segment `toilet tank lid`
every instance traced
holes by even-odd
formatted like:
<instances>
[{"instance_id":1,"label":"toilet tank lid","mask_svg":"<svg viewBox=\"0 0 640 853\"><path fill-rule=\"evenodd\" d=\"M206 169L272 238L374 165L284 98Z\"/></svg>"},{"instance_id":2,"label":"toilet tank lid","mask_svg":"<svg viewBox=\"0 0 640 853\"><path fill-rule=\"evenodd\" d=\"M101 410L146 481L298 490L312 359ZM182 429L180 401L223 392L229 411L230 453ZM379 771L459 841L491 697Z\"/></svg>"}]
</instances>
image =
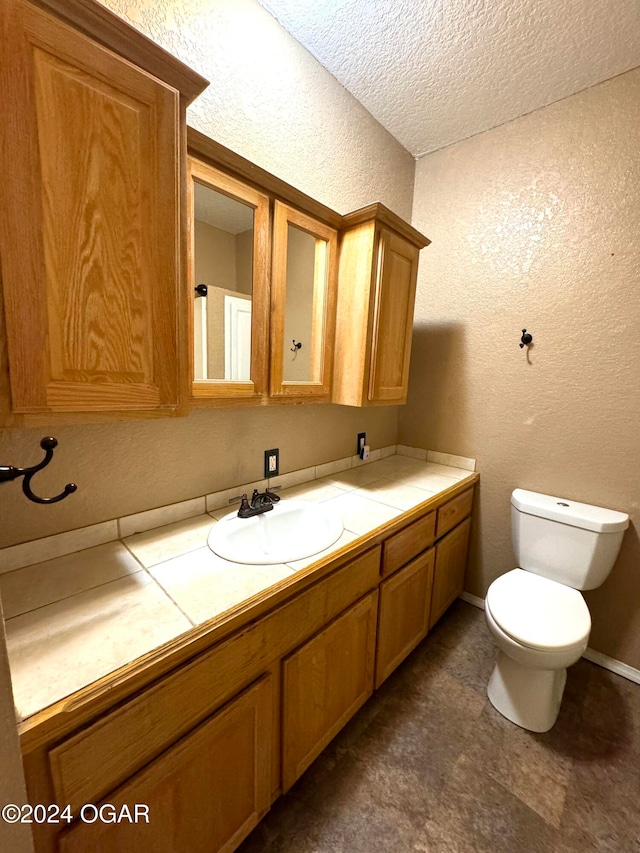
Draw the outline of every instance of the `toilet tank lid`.
<instances>
[{"instance_id":1,"label":"toilet tank lid","mask_svg":"<svg viewBox=\"0 0 640 853\"><path fill-rule=\"evenodd\" d=\"M515 508L524 513L560 522L568 525L601 533L611 533L625 530L629 525L629 515L624 513L553 496L533 492L521 489L514 489L511 498L511 503Z\"/></svg>"}]
</instances>

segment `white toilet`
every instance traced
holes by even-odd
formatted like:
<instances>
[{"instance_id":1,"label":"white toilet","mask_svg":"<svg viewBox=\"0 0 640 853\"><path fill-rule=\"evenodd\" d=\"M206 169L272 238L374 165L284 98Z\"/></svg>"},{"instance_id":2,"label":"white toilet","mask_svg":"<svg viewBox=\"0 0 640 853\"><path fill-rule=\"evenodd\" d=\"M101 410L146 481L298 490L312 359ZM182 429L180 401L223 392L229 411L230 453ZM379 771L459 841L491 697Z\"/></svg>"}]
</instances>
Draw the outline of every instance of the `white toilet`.
<instances>
[{"instance_id":1,"label":"white toilet","mask_svg":"<svg viewBox=\"0 0 640 853\"><path fill-rule=\"evenodd\" d=\"M589 610L579 590L594 589L604 582L615 562L629 518L627 514L516 488L511 497L512 539L519 567L499 577L490 585L485 602L486 622L500 650L488 687L488 696L495 708L509 720L530 731L545 732L553 726L557 718L566 680L566 668L576 662L587 648L591 625Z\"/></svg>"}]
</instances>

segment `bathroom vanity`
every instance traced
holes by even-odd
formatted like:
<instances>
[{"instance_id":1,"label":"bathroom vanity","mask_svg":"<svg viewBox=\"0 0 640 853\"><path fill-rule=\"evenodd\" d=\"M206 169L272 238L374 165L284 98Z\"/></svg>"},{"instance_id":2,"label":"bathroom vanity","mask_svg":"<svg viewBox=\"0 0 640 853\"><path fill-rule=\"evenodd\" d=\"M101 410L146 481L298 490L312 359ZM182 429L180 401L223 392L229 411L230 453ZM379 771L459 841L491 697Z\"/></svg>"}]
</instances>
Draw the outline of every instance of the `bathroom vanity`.
<instances>
[{"instance_id":1,"label":"bathroom vanity","mask_svg":"<svg viewBox=\"0 0 640 853\"><path fill-rule=\"evenodd\" d=\"M156 850L175 851L178 835L182 849L232 851L253 828L280 793L288 789L341 728L404 659L463 589L474 486L479 475L464 471L459 481L294 573L232 609L181 634L169 642L23 721L20 731L30 801L67 806L75 817L84 803L149 804L150 825L65 823L33 826L37 853L139 850L144 844Z\"/></svg>"}]
</instances>

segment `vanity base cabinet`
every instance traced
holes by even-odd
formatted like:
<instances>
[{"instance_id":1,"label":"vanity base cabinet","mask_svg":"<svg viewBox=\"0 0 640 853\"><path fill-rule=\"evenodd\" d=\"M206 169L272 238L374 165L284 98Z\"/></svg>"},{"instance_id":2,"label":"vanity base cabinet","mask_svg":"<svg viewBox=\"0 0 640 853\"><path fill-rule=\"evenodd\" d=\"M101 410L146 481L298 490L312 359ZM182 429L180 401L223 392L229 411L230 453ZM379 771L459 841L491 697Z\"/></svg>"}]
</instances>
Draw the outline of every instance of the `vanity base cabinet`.
<instances>
[{"instance_id":1,"label":"vanity base cabinet","mask_svg":"<svg viewBox=\"0 0 640 853\"><path fill-rule=\"evenodd\" d=\"M471 519L467 518L450 532L437 542L435 553L435 567L430 622L430 627L434 625L464 589L464 583L471 523Z\"/></svg>"},{"instance_id":2,"label":"vanity base cabinet","mask_svg":"<svg viewBox=\"0 0 640 853\"><path fill-rule=\"evenodd\" d=\"M283 790L287 791L336 734L373 693L375 645L378 594L373 591L345 612L283 661Z\"/></svg>"},{"instance_id":3,"label":"vanity base cabinet","mask_svg":"<svg viewBox=\"0 0 640 853\"><path fill-rule=\"evenodd\" d=\"M31 730L23 730L23 756L30 803L68 804L76 818L83 803L109 804L116 809L138 803L149 805L149 823L84 824L77 818L67 829L60 825L33 825L36 853L125 853L139 850L232 853L281 793L288 790L347 722L424 637L463 588L474 489L463 487L447 500L429 503L406 521L380 533L372 547L356 556L341 555L337 565L296 593L280 598L251 621L214 642L204 634L180 650L170 651L160 667L137 673L128 681L105 682L100 691L70 710L58 711Z\"/></svg>"},{"instance_id":4,"label":"vanity base cabinet","mask_svg":"<svg viewBox=\"0 0 640 853\"><path fill-rule=\"evenodd\" d=\"M413 560L407 565L382 582L379 589L379 607L375 687L379 687L382 683L426 635L429 629L429 621L435 557L434 549L430 549Z\"/></svg>"},{"instance_id":5,"label":"vanity base cabinet","mask_svg":"<svg viewBox=\"0 0 640 853\"><path fill-rule=\"evenodd\" d=\"M134 817L135 803L148 806L148 822L143 818L133 823L126 820L119 823L79 823L60 835L59 853L139 853L142 849L160 853L174 853L181 850L191 853L231 853L249 833L268 809L271 802L271 778L272 686L270 676L265 676L209 718L96 806L108 805L107 814L119 814L125 805ZM230 785L230 769L234 780Z\"/></svg>"}]
</instances>

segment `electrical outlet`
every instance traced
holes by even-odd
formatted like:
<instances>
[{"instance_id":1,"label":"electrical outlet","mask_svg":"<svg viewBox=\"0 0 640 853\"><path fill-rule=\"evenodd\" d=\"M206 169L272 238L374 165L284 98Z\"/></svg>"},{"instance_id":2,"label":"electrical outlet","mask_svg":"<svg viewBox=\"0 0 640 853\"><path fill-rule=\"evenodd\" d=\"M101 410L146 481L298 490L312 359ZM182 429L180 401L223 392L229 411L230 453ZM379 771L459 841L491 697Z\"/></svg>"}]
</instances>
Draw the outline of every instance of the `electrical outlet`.
<instances>
[{"instance_id":1,"label":"electrical outlet","mask_svg":"<svg viewBox=\"0 0 640 853\"><path fill-rule=\"evenodd\" d=\"M363 433L358 433L357 442L357 454L362 458L363 451L366 444L366 432L361 432Z\"/></svg>"},{"instance_id":2,"label":"electrical outlet","mask_svg":"<svg viewBox=\"0 0 640 853\"><path fill-rule=\"evenodd\" d=\"M266 479L275 477L279 475L279 449L274 449L264 451L264 476Z\"/></svg>"}]
</instances>

